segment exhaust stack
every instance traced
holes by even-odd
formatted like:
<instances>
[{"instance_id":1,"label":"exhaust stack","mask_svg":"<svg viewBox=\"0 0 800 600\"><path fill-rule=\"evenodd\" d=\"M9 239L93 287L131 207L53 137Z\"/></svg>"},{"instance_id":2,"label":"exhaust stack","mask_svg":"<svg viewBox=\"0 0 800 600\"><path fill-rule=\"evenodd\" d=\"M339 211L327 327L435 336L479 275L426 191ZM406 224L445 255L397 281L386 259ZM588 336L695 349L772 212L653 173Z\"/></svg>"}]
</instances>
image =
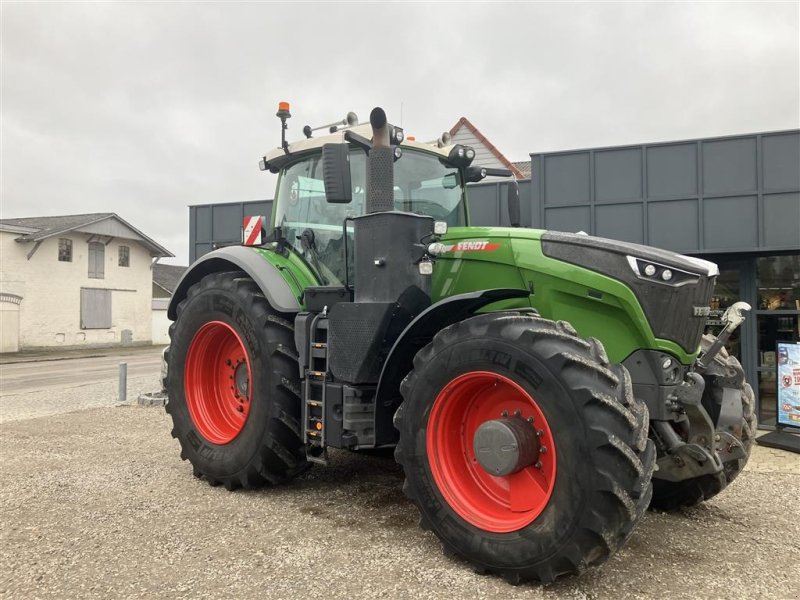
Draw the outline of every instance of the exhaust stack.
<instances>
[{"instance_id":1,"label":"exhaust stack","mask_svg":"<svg viewBox=\"0 0 800 600\"><path fill-rule=\"evenodd\" d=\"M368 154L366 181L367 187L366 212L370 213L390 211L394 209L394 191L393 170L395 155L390 143L390 129L385 112L381 107L375 107L370 114L370 122L373 131L372 148Z\"/></svg>"}]
</instances>

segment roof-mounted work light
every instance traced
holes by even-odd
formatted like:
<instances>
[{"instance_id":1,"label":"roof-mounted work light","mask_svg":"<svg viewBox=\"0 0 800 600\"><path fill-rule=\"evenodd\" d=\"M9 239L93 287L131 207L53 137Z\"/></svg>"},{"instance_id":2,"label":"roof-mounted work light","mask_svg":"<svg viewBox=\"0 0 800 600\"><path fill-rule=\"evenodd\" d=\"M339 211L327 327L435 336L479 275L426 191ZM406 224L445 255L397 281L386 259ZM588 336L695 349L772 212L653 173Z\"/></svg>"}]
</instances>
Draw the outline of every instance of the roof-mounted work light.
<instances>
[{"instance_id":1,"label":"roof-mounted work light","mask_svg":"<svg viewBox=\"0 0 800 600\"><path fill-rule=\"evenodd\" d=\"M452 165L460 168L464 168L470 165L475 156L475 152L473 148L459 144L458 144L453 147L448 156L448 160Z\"/></svg>"}]
</instances>

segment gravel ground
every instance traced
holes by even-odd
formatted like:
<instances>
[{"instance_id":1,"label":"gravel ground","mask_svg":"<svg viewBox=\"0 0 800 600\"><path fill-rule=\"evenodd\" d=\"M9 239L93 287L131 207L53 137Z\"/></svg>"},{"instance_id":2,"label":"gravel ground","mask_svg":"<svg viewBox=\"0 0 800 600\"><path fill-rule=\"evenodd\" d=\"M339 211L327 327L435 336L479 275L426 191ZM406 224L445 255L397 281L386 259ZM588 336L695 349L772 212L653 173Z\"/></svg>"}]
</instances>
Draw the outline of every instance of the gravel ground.
<instances>
[{"instance_id":1,"label":"gravel ground","mask_svg":"<svg viewBox=\"0 0 800 600\"><path fill-rule=\"evenodd\" d=\"M47 390L14 395L5 395L0 398L0 424L7 422L39 417L52 416L69 412L94 408L114 406L118 404L118 381L106 381L62 389L57 391ZM135 403L139 394L156 391L161 387L157 376L143 376L128 379L127 390L127 403Z\"/></svg>"},{"instance_id":2,"label":"gravel ground","mask_svg":"<svg viewBox=\"0 0 800 600\"><path fill-rule=\"evenodd\" d=\"M800 474L747 470L727 492L703 506L673 514L648 513L625 549L600 568L544 587L529 584L513 588L497 577L475 575L465 563L444 557L434 536L417 528L417 512L401 494L402 473L391 459L335 452L331 466L313 469L289 486L231 493L192 478L189 464L180 460L178 444L169 437L170 423L163 409L131 406L85 410L57 416L10 421L2 425L0 452L0 598L141 597L198 598L293 598L319 596L327 598L657 598L800 598L797 558L800 554ZM69 391L84 399L94 394L94 385Z\"/></svg>"}]
</instances>

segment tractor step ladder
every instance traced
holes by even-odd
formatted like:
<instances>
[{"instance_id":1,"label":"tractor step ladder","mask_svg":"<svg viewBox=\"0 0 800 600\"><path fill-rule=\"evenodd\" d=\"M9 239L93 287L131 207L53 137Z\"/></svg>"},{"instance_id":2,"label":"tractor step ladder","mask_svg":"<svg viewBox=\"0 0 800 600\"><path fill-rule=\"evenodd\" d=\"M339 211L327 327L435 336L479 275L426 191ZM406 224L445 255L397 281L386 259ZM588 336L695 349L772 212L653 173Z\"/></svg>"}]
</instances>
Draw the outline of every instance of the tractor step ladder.
<instances>
[{"instance_id":1,"label":"tractor step ladder","mask_svg":"<svg viewBox=\"0 0 800 600\"><path fill-rule=\"evenodd\" d=\"M324 313L315 317L312 323L308 358L303 387L303 421L304 439L307 461L327 465L327 455L325 423L326 405L326 383L328 379L328 320Z\"/></svg>"}]
</instances>

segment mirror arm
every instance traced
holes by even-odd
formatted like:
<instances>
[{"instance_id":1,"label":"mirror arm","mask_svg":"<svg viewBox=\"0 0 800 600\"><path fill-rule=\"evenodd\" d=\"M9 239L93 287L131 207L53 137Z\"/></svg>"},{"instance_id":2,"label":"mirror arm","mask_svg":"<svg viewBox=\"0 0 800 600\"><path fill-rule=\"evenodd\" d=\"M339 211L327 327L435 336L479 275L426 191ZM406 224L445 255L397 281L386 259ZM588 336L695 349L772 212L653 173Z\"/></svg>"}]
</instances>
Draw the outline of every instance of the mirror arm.
<instances>
[{"instance_id":1,"label":"mirror arm","mask_svg":"<svg viewBox=\"0 0 800 600\"><path fill-rule=\"evenodd\" d=\"M362 148L368 153L372 148L372 143L370 140L351 131L344 131L344 137L345 141L350 142Z\"/></svg>"}]
</instances>

